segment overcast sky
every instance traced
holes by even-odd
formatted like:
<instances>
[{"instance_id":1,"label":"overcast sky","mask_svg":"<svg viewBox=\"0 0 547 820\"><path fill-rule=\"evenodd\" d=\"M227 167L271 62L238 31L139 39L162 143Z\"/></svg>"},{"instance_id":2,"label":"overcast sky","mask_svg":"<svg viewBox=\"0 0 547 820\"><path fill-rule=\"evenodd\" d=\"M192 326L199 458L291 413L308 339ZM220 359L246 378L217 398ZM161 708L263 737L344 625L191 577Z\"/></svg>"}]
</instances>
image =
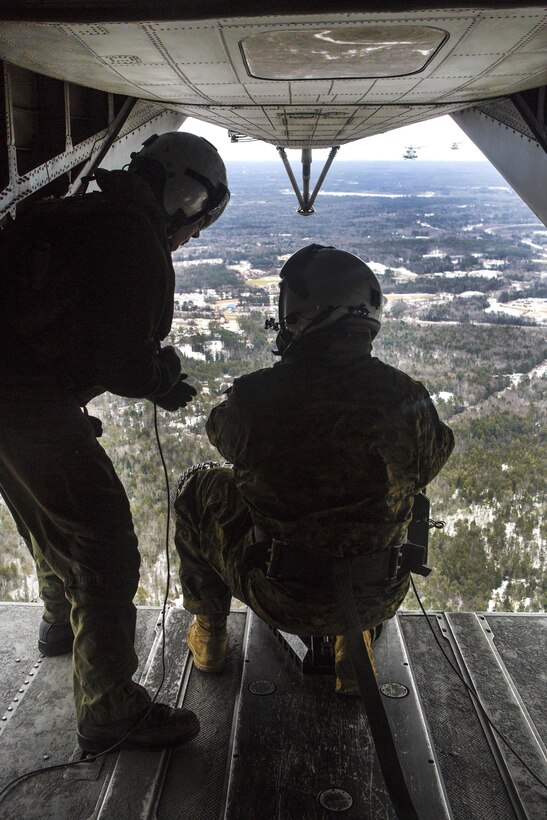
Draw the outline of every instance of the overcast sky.
<instances>
[{"instance_id":1,"label":"overcast sky","mask_svg":"<svg viewBox=\"0 0 547 820\"><path fill-rule=\"evenodd\" d=\"M401 160L406 147L412 145L417 149L418 160L451 161L486 161L485 157L448 115L422 123L404 127L379 135L356 141L341 147L336 161L351 160ZM274 146L259 141L248 143L231 144L225 129L190 118L184 122L182 129L204 136L217 147L224 160L258 161L279 159ZM319 161L326 158L328 150L314 150L313 159ZM289 159L300 158L300 151L288 149ZM451 148L455 143L459 144L457 149Z\"/></svg>"}]
</instances>

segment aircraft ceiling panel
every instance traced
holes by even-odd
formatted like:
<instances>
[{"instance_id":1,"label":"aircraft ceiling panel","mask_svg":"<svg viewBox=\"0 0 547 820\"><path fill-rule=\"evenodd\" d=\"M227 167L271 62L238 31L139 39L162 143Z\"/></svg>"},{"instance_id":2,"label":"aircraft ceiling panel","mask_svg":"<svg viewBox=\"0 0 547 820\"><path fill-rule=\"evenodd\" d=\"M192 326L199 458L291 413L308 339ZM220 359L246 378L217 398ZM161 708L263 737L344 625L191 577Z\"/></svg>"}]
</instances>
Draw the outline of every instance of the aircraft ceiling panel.
<instances>
[{"instance_id":1,"label":"aircraft ceiling panel","mask_svg":"<svg viewBox=\"0 0 547 820\"><path fill-rule=\"evenodd\" d=\"M135 94L135 96L141 96L147 99L155 99L160 92L163 102L173 102L180 106L189 105L198 105L204 103L203 96L192 89L179 83L170 84L166 83L159 83L153 84L143 83L139 86L140 94Z\"/></svg>"},{"instance_id":2,"label":"aircraft ceiling panel","mask_svg":"<svg viewBox=\"0 0 547 820\"><path fill-rule=\"evenodd\" d=\"M355 93L360 91L371 99L380 101L382 97L388 96L390 102L405 94L419 83L420 79L415 74L407 77L398 77L396 81L382 78L372 80L367 83L364 81L360 81L352 86L350 82L344 83L336 81L333 88L336 92L345 94L352 91Z\"/></svg>"},{"instance_id":3,"label":"aircraft ceiling panel","mask_svg":"<svg viewBox=\"0 0 547 820\"><path fill-rule=\"evenodd\" d=\"M301 106L294 108L287 106L271 106L259 108L245 105L228 111L221 107L198 108L191 106L180 107L189 116L199 117L240 134L252 134L267 142L288 147L300 147L305 144L324 148L336 144L340 145L367 136L374 135L405 124L424 120L460 109L459 105L447 104L433 108L427 105L409 106L345 106L341 108L320 106Z\"/></svg>"},{"instance_id":4,"label":"aircraft ceiling panel","mask_svg":"<svg viewBox=\"0 0 547 820\"><path fill-rule=\"evenodd\" d=\"M166 66L162 63L147 63L145 73L141 63L136 60L133 62L129 62L129 56L125 58L125 63L121 55L116 58L109 58L112 65L119 69L123 75L124 79L131 83L134 83L136 87L141 87L157 85L161 95L161 86L171 86L176 84L181 85L181 78L170 66Z\"/></svg>"},{"instance_id":5,"label":"aircraft ceiling panel","mask_svg":"<svg viewBox=\"0 0 547 820\"><path fill-rule=\"evenodd\" d=\"M446 111L457 111L491 98L544 83L547 16L543 8L531 6L514 9L461 8L367 13L289 14L213 20L142 21L103 23L57 23L3 22L0 29L0 59L66 81L124 95L166 103L170 108L276 144L295 146L305 135L307 147L324 146L378 133L398 125L410 124ZM278 79L260 78L264 72ZM343 76L355 69L357 77ZM378 106L371 117L370 105Z\"/></svg>"},{"instance_id":6,"label":"aircraft ceiling panel","mask_svg":"<svg viewBox=\"0 0 547 820\"><path fill-rule=\"evenodd\" d=\"M427 83L423 82L408 91L407 94L400 98L401 102L411 103L417 101L426 101L432 97L438 100L449 97L459 101L465 93L464 89L469 85L470 81L464 77L455 77L451 78L439 77L427 79Z\"/></svg>"},{"instance_id":7,"label":"aircraft ceiling panel","mask_svg":"<svg viewBox=\"0 0 547 820\"><path fill-rule=\"evenodd\" d=\"M291 99L295 100L299 98L308 99L312 98L317 95L323 95L330 96L332 93L333 83L331 80L315 81L312 80L308 81L290 81Z\"/></svg>"},{"instance_id":8,"label":"aircraft ceiling panel","mask_svg":"<svg viewBox=\"0 0 547 820\"><path fill-rule=\"evenodd\" d=\"M85 87L98 88L94 85L90 86L90 74L93 69L84 70L79 68L78 72L74 72L72 63L65 63L61 62L56 64L57 72L46 72L41 65L30 68L38 73L60 79L64 79L67 75L73 78L69 82ZM113 93L121 94L122 96L139 98L147 102L162 102L157 97L154 93L148 94L143 90L145 83L133 83L124 78L123 80L113 81L105 85L104 90ZM113 71L111 76L116 78L116 72Z\"/></svg>"},{"instance_id":9,"label":"aircraft ceiling panel","mask_svg":"<svg viewBox=\"0 0 547 820\"><path fill-rule=\"evenodd\" d=\"M524 8L520 13L514 10L504 14L484 13L469 32L463 43L466 53L470 55L484 53L485 42L493 45L492 52L500 55L525 45L525 40L542 30L545 31L546 22L543 10L537 8L532 10Z\"/></svg>"},{"instance_id":10,"label":"aircraft ceiling panel","mask_svg":"<svg viewBox=\"0 0 547 820\"><path fill-rule=\"evenodd\" d=\"M250 83L245 87L252 102L258 105L267 104L286 104L291 97L290 83L276 83L275 86L267 85L267 86Z\"/></svg>"},{"instance_id":11,"label":"aircraft ceiling panel","mask_svg":"<svg viewBox=\"0 0 547 820\"><path fill-rule=\"evenodd\" d=\"M472 82L473 89L478 97L483 101L488 97L494 96L491 92L491 88L500 88L501 92L498 96L505 96L509 94L524 90L529 87L535 87L544 84L547 71L530 76L533 80L533 85L529 86L529 79L526 83L520 78L516 78L512 75L497 77L495 85L492 81L492 78L485 76L477 79Z\"/></svg>"},{"instance_id":12,"label":"aircraft ceiling panel","mask_svg":"<svg viewBox=\"0 0 547 820\"><path fill-rule=\"evenodd\" d=\"M526 63L524 66L521 55L513 54L505 58L496 66L490 72L492 76L505 75L511 75L515 77L527 78L531 71L540 71L545 69L547 64L547 32L545 38L545 49L543 53L539 52L528 52L526 56Z\"/></svg>"},{"instance_id":13,"label":"aircraft ceiling panel","mask_svg":"<svg viewBox=\"0 0 547 820\"><path fill-rule=\"evenodd\" d=\"M443 62L437 73L438 76L452 81L456 78L461 79L475 77L491 69L495 70L496 63L492 61L498 55L486 54L477 54L473 55L462 53L455 54ZM494 64L494 69L491 68Z\"/></svg>"},{"instance_id":14,"label":"aircraft ceiling panel","mask_svg":"<svg viewBox=\"0 0 547 820\"><path fill-rule=\"evenodd\" d=\"M530 80L532 81L531 84L527 84L527 87L536 88L542 86L547 85L547 66L543 71L539 72L531 77ZM524 88L519 90L525 90ZM513 91L509 92L513 94Z\"/></svg>"},{"instance_id":15,"label":"aircraft ceiling panel","mask_svg":"<svg viewBox=\"0 0 547 820\"><path fill-rule=\"evenodd\" d=\"M17 65L60 79L87 85L97 73L96 57L81 46L77 40L63 35L58 26L48 25L37 26L28 24L22 25L2 23L0 27L0 57Z\"/></svg>"},{"instance_id":16,"label":"aircraft ceiling panel","mask_svg":"<svg viewBox=\"0 0 547 820\"><path fill-rule=\"evenodd\" d=\"M231 103L236 104L248 105L251 101L245 87L239 84L226 82L217 84L200 83L199 90L204 98L215 102L221 104Z\"/></svg>"},{"instance_id":17,"label":"aircraft ceiling panel","mask_svg":"<svg viewBox=\"0 0 547 820\"><path fill-rule=\"evenodd\" d=\"M216 63L227 64L227 56L221 35L223 27L219 21L209 22L203 21L198 24L184 23L153 23L146 24L147 30L154 36L159 48L173 60L182 64L190 63L200 63L204 65Z\"/></svg>"},{"instance_id":18,"label":"aircraft ceiling panel","mask_svg":"<svg viewBox=\"0 0 547 820\"><path fill-rule=\"evenodd\" d=\"M545 55L547 35L546 30L546 26L542 25L535 36L528 38L522 47L522 51L526 53L535 52L539 52Z\"/></svg>"},{"instance_id":19,"label":"aircraft ceiling panel","mask_svg":"<svg viewBox=\"0 0 547 820\"><path fill-rule=\"evenodd\" d=\"M161 62L161 55L154 41L149 35L148 30L140 26L131 25L129 28L120 24L111 24L94 28L78 25L62 25L57 27L62 36L68 40L79 43L82 50L86 49L92 54L105 61L107 66L112 58L123 55L127 56L138 57L139 63L143 65Z\"/></svg>"},{"instance_id":20,"label":"aircraft ceiling panel","mask_svg":"<svg viewBox=\"0 0 547 820\"><path fill-rule=\"evenodd\" d=\"M364 83L352 90L342 85L338 86L334 89L329 102L336 104L358 104L367 102L367 96L371 90L374 84L372 81L367 88ZM340 89L339 92L335 89Z\"/></svg>"},{"instance_id":21,"label":"aircraft ceiling panel","mask_svg":"<svg viewBox=\"0 0 547 820\"><path fill-rule=\"evenodd\" d=\"M177 67L184 76L194 85L204 84L227 83L235 83L237 80L231 66L225 62L220 62L202 63L198 62L194 63L182 63L178 62Z\"/></svg>"}]
</instances>

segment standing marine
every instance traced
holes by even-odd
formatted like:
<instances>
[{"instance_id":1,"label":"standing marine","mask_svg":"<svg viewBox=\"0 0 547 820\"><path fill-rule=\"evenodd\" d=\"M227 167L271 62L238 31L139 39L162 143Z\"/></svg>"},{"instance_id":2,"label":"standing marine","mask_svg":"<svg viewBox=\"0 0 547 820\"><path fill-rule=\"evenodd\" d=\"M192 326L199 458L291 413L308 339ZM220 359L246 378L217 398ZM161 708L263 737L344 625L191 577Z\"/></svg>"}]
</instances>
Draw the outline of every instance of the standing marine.
<instances>
[{"instance_id":1,"label":"standing marine","mask_svg":"<svg viewBox=\"0 0 547 820\"><path fill-rule=\"evenodd\" d=\"M376 277L364 262L352 254L330 247L311 245L296 252L281 269L277 344L280 362L236 379L225 400L211 411L206 427L209 440L232 467L203 465L209 469L193 468L180 479L176 502L176 538L185 608L196 616L187 635L196 668L209 673L222 670L227 646L226 620L233 594L267 622L286 632L303 635L335 635L336 689L340 694L357 694L333 581L332 559L359 556L355 596L366 645L372 660L371 630L396 613L408 591L409 572L392 572L392 558L405 539L415 497L438 474L455 446L451 430L440 421L425 386L371 355L373 339L380 330L384 300Z\"/></svg>"},{"instance_id":2,"label":"standing marine","mask_svg":"<svg viewBox=\"0 0 547 820\"><path fill-rule=\"evenodd\" d=\"M73 650L74 691L79 743L85 752L98 753L119 742L119 747L156 748L179 745L197 735L200 723L192 711L152 702L147 690L132 679L138 662L134 647L136 612L133 600L138 585L140 558L128 499L111 461L96 439L97 426L84 409L88 401L106 390L124 397L146 398L170 412L184 407L197 392L186 382L175 347L161 345L172 327L175 279L170 253L219 218L229 200L225 167L214 145L195 135L179 132L150 137L132 158L127 170L96 170L95 179L100 191L59 200L45 200L31 207L0 235L1 254L5 276L0 323L1 348L0 367L0 490L36 563L45 609L39 632L39 649L47 656Z\"/></svg>"}]
</instances>

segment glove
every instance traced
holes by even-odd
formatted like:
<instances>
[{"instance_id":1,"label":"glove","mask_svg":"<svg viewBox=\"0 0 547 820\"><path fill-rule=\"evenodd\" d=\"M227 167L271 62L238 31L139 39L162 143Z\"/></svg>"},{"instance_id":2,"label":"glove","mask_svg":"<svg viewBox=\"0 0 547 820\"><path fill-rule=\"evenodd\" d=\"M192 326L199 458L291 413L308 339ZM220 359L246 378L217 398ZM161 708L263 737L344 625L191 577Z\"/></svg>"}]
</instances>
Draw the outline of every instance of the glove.
<instances>
[{"instance_id":1,"label":"glove","mask_svg":"<svg viewBox=\"0 0 547 820\"><path fill-rule=\"evenodd\" d=\"M172 346L165 346L158 351L158 356L163 374L162 381L166 388L174 385L181 372L181 367L180 360L175 348Z\"/></svg>"},{"instance_id":2,"label":"glove","mask_svg":"<svg viewBox=\"0 0 547 820\"><path fill-rule=\"evenodd\" d=\"M103 427L101 419L90 415L86 414L88 420L92 426L95 437L98 438L102 437L103 433Z\"/></svg>"},{"instance_id":3,"label":"glove","mask_svg":"<svg viewBox=\"0 0 547 820\"><path fill-rule=\"evenodd\" d=\"M175 384L167 393L159 397L153 397L156 405L168 411L174 411L185 407L197 393L196 389L183 380L187 379L187 374L181 374L178 381Z\"/></svg>"}]
</instances>

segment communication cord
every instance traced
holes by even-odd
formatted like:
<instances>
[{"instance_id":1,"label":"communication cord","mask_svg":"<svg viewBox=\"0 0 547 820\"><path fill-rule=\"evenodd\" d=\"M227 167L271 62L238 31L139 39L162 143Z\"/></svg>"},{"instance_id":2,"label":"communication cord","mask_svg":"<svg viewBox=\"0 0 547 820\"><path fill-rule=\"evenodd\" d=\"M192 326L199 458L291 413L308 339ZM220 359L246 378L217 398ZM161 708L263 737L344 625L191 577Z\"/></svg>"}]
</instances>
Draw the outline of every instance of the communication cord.
<instances>
[{"instance_id":1,"label":"communication cord","mask_svg":"<svg viewBox=\"0 0 547 820\"><path fill-rule=\"evenodd\" d=\"M411 582L413 590L423 615L436 643L448 664L463 684L473 699L476 705L492 729L500 738L528 772L538 783L542 787L547 790L547 784L535 773L514 748L507 738L497 727L493 722L481 702L478 694L474 688L468 684L460 672L451 661L440 641L431 624L416 587L413 576L410 575Z\"/></svg>"},{"instance_id":2,"label":"communication cord","mask_svg":"<svg viewBox=\"0 0 547 820\"><path fill-rule=\"evenodd\" d=\"M165 549L167 574L161 614L162 632L162 676L159 684L147 710L123 737L110 747L102 752L92 755L88 755L78 760L52 765L29 771L11 780L0 792L0 802L8 792L17 784L29 778L45 773L73 767L85 763L91 763L117 749L146 718L157 699L164 684L166 675L165 634L166 611L169 593L171 570L169 550L169 539L171 516L170 484L158 427L157 406L154 401L154 428L157 447L163 471L167 502L165 541Z\"/></svg>"}]
</instances>

